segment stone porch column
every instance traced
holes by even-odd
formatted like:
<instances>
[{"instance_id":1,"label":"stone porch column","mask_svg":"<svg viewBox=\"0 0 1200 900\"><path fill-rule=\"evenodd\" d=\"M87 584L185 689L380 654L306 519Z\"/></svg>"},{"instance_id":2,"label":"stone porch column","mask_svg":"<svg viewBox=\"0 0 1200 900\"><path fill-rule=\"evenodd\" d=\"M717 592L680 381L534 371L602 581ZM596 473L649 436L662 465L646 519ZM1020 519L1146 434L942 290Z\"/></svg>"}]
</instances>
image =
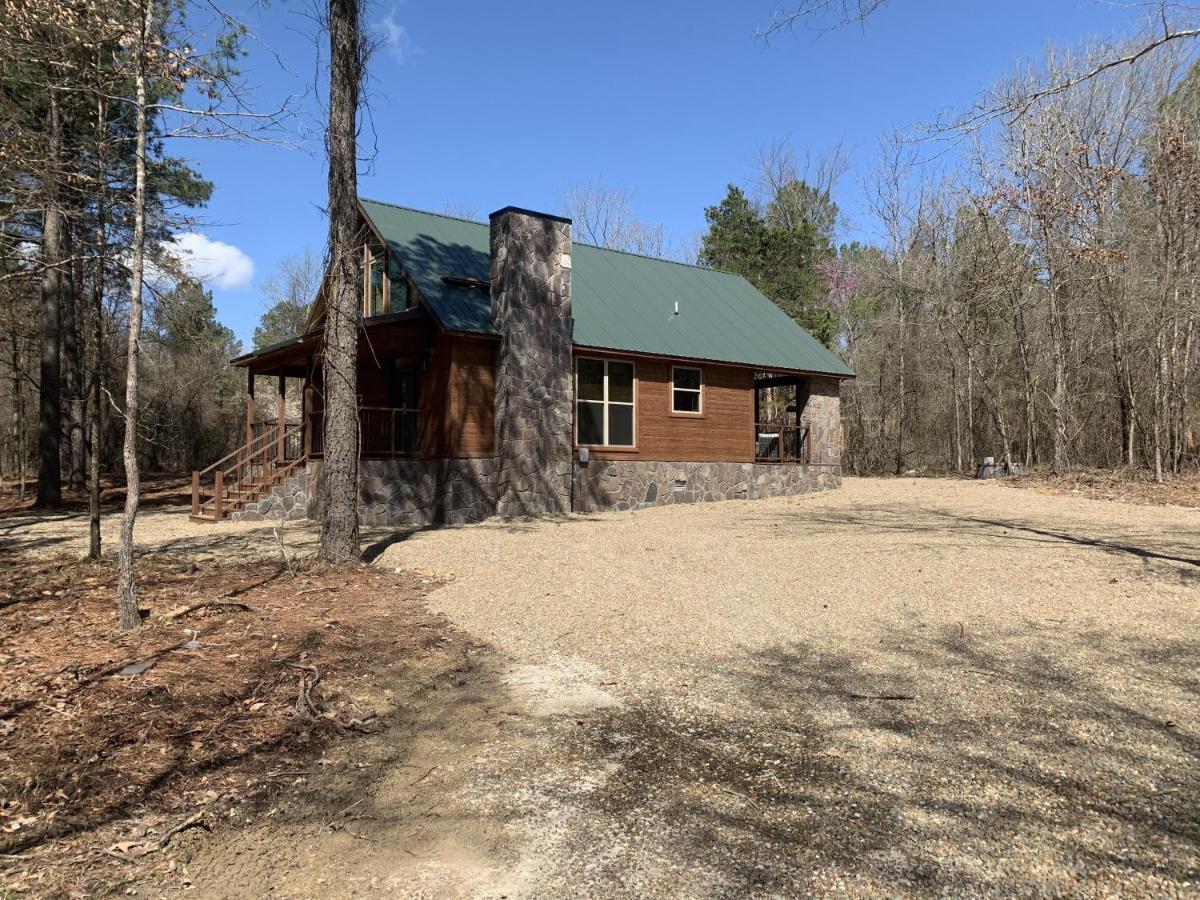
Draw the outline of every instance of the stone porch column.
<instances>
[{"instance_id":1,"label":"stone porch column","mask_svg":"<svg viewBox=\"0 0 1200 900\"><path fill-rule=\"evenodd\" d=\"M573 435L573 377L571 287L571 220L508 206L490 216L491 302L494 324L500 336L495 385L496 475L497 515L518 516L570 512Z\"/></svg>"}]
</instances>

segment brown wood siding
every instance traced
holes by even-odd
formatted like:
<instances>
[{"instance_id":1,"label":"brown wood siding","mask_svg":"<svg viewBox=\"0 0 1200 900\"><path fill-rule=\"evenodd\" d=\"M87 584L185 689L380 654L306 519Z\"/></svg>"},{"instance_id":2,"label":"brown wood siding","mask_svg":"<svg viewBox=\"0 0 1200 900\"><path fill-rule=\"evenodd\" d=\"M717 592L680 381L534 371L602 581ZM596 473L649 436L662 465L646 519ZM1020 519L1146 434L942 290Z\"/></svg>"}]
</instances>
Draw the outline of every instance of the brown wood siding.
<instances>
[{"instance_id":1,"label":"brown wood siding","mask_svg":"<svg viewBox=\"0 0 1200 900\"><path fill-rule=\"evenodd\" d=\"M450 396L447 386L449 381L451 368L451 343L443 336L435 340L425 368L421 374L420 391L421 418L420 425L420 455L424 458L441 458L447 455L446 427L451 418L448 407Z\"/></svg>"},{"instance_id":2,"label":"brown wood siding","mask_svg":"<svg viewBox=\"0 0 1200 900\"><path fill-rule=\"evenodd\" d=\"M593 449L590 454L596 459L696 462L754 462L754 399L753 370L745 368L658 359L625 357L615 354L578 350L574 356L627 360L635 363L635 449ZM699 416L671 413L672 396L671 370L673 365L700 368L703 374L702 412Z\"/></svg>"},{"instance_id":3,"label":"brown wood siding","mask_svg":"<svg viewBox=\"0 0 1200 900\"><path fill-rule=\"evenodd\" d=\"M495 362L498 343L493 340L468 338L460 336L446 336L441 339L450 343L450 363L447 375L448 415L445 431L445 455L455 458L488 458L495 455Z\"/></svg>"}]
</instances>

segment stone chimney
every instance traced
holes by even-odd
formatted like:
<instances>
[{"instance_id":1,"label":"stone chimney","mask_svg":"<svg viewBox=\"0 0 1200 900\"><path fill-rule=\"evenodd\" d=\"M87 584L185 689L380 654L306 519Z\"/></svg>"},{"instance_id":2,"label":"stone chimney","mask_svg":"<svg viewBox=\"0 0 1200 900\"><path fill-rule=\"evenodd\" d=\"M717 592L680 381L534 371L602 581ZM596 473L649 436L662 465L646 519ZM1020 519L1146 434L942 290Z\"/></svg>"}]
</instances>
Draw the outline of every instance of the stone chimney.
<instances>
[{"instance_id":1,"label":"stone chimney","mask_svg":"<svg viewBox=\"0 0 1200 900\"><path fill-rule=\"evenodd\" d=\"M496 473L497 515L517 516L570 512L571 504L573 433L573 375L571 290L571 220L510 206L490 215L491 302L494 325L500 336L495 385Z\"/></svg>"}]
</instances>

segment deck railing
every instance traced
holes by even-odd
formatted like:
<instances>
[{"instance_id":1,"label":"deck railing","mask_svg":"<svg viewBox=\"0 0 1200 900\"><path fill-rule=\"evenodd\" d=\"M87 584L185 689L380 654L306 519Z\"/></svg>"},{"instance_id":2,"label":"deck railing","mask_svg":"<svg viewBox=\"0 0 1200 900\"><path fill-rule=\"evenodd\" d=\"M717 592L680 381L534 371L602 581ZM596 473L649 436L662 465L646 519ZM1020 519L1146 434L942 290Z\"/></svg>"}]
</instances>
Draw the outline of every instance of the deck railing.
<instances>
[{"instance_id":1,"label":"deck railing","mask_svg":"<svg viewBox=\"0 0 1200 900\"><path fill-rule=\"evenodd\" d=\"M781 463L790 462L808 464L810 455L809 436L809 429L807 425L784 425L772 423L757 423L755 427L755 461L761 463Z\"/></svg>"},{"instance_id":2,"label":"deck railing","mask_svg":"<svg viewBox=\"0 0 1200 900\"><path fill-rule=\"evenodd\" d=\"M359 407L360 440L360 456L371 458L398 458L413 457L418 454L419 432L418 410L407 408L383 407ZM309 414L308 440L308 456L323 457L325 427L323 410L315 410Z\"/></svg>"}]
</instances>

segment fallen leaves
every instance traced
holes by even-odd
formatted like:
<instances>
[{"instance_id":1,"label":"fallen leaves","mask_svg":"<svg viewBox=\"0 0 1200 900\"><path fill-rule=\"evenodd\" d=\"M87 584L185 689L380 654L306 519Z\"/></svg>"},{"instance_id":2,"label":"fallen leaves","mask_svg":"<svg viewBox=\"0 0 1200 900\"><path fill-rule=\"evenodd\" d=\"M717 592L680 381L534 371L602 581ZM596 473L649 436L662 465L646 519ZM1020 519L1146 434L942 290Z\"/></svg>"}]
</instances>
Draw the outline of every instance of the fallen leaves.
<instances>
[{"instance_id":1,"label":"fallen leaves","mask_svg":"<svg viewBox=\"0 0 1200 900\"><path fill-rule=\"evenodd\" d=\"M226 568L158 554L142 563L138 598L151 613L145 627L130 635L114 631L114 573L106 563L17 561L0 569L0 595L21 601L0 606L0 799L0 859L5 860L4 885L56 883L64 894L91 895L104 883L103 861L124 871L157 858L175 834L221 820L258 796L303 781L309 769L288 754L308 756L346 732L378 729L382 710L357 705L362 685L396 658L396 638L416 652L424 652L421 624L445 627L419 604L424 591L410 578L367 566L353 571L300 568L292 576L274 560ZM336 621L327 616L336 598ZM320 608L313 593L329 599Z\"/></svg>"}]
</instances>

